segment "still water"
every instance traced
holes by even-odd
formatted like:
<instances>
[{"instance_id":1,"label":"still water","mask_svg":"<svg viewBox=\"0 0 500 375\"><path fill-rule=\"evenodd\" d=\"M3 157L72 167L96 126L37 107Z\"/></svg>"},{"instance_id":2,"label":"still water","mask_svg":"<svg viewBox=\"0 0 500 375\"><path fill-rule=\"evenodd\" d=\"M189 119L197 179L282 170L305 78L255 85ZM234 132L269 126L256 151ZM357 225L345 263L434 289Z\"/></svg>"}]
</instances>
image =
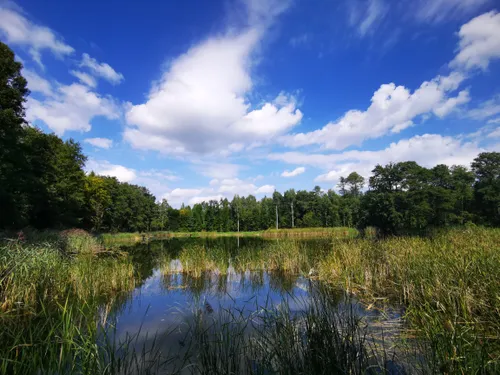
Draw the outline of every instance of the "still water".
<instances>
[{"instance_id":1,"label":"still water","mask_svg":"<svg viewBox=\"0 0 500 375\"><path fill-rule=\"evenodd\" d=\"M230 258L242 251L264 248L272 241L259 238L237 238L225 237L208 239L194 238L160 240L121 248L131 255L137 272L136 279L136 288L125 299L111 308L103 310L101 320L112 320L114 340L125 341L133 337L133 345L139 350L151 344L165 352L175 352L182 351L187 333L193 325L193 321L202 317L209 319L217 316L222 311L229 311L238 316L247 318L252 315L278 308L285 304L292 315L306 310L317 292L321 293L319 281L301 275L279 272L251 272L247 270L243 272L236 272L228 259L229 268L223 272L216 270L195 276L181 272L183 266L177 256L184 248L192 246L203 246L208 249L223 248ZM338 309L347 310L363 318L366 324L371 324L371 332L382 330L389 332L400 325L400 313L399 309L386 309L382 312L375 309L368 309L351 297L347 303L345 293L339 290L335 303ZM302 240L312 255L330 248L331 244L328 239Z\"/></svg>"}]
</instances>

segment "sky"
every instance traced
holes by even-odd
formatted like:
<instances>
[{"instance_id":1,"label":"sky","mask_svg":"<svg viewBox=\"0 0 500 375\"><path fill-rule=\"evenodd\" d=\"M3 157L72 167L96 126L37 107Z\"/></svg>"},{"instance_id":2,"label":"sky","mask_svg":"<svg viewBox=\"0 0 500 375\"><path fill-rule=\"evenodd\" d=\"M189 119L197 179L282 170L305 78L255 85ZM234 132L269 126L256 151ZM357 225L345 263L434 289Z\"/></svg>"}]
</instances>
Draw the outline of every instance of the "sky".
<instances>
[{"instance_id":1,"label":"sky","mask_svg":"<svg viewBox=\"0 0 500 375\"><path fill-rule=\"evenodd\" d=\"M193 0L173 1L19 0L15 2L0 0L0 39L14 49L31 92L25 107L28 122L46 131L80 142L87 158L85 170L116 177L121 181L145 186L160 200L166 198L173 207L214 199L252 194L258 198L291 188L311 190L317 184L324 190L336 188L339 178L355 171L368 178L375 165L412 160L427 168L438 164L467 165L481 152L500 150L500 0Z\"/></svg>"}]
</instances>

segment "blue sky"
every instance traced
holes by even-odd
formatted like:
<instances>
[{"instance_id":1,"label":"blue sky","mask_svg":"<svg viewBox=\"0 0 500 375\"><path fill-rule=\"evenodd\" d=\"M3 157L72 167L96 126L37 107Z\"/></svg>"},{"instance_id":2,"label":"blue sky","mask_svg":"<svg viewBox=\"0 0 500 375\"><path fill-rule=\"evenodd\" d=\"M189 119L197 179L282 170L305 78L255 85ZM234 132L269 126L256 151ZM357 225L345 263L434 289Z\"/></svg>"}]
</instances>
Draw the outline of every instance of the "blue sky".
<instances>
[{"instance_id":1,"label":"blue sky","mask_svg":"<svg viewBox=\"0 0 500 375\"><path fill-rule=\"evenodd\" d=\"M28 121L48 132L79 141L88 157L86 169L132 183L147 186L159 199L166 198L174 206L223 197L252 194L258 197L289 189L335 188L339 178L355 171L368 177L375 164L411 160L428 167L441 163L468 165L480 151L500 151L500 4L494 0L265 0L104 1L0 1L0 39L12 46L23 65L31 94L26 106Z\"/></svg>"}]
</instances>

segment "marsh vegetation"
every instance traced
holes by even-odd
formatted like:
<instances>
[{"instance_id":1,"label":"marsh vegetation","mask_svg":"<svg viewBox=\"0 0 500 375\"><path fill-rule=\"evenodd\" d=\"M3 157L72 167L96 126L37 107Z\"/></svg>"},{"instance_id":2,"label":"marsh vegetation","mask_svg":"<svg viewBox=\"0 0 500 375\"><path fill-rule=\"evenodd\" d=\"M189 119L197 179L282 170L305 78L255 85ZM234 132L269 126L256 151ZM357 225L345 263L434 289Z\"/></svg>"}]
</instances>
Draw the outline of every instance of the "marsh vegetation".
<instances>
[{"instance_id":1,"label":"marsh vegetation","mask_svg":"<svg viewBox=\"0 0 500 375\"><path fill-rule=\"evenodd\" d=\"M60 234L38 232L4 242L0 251L0 286L2 330L0 340L1 373L144 373L249 374L410 373L493 373L498 371L500 322L499 284L500 261L499 250L500 230L471 227L434 233L428 237L397 237L380 240L374 237L304 239L216 238L183 238L107 248L84 231L70 231Z\"/></svg>"}]
</instances>

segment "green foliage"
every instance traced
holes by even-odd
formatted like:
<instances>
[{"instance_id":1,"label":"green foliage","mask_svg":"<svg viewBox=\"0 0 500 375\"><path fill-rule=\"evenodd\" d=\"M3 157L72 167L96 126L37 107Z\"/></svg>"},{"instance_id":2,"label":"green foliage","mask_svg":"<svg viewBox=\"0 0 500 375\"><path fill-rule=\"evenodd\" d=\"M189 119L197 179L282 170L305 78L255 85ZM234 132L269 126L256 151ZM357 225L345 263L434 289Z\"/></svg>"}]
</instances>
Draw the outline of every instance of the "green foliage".
<instances>
[{"instance_id":1,"label":"green foliage","mask_svg":"<svg viewBox=\"0 0 500 375\"><path fill-rule=\"evenodd\" d=\"M472 169L476 178L476 182L474 186L474 191L477 205L476 208L483 222L498 226L500 223L500 153L496 152L481 153L472 164Z\"/></svg>"},{"instance_id":2,"label":"green foliage","mask_svg":"<svg viewBox=\"0 0 500 375\"><path fill-rule=\"evenodd\" d=\"M347 177L339 177L339 196L333 190L323 191L318 185L311 191L289 189L282 194L276 191L271 196L258 200L252 195L245 197L236 195L231 202L227 199L213 200L175 209L165 200L157 203L155 197L144 187L119 182L116 178L85 173L83 169L86 159L79 144L71 139L64 141L55 134L45 134L41 130L24 125L24 103L29 92L26 81L21 74L22 65L15 61L13 52L4 44L0 43L0 185L0 229L15 229L31 226L37 228L82 228L99 232L144 232L148 231L201 232L259 231L274 228L336 227L377 227L382 234L394 234L425 231L429 228L462 225L471 222L494 226L500 225L500 152L481 153L472 164L472 172L462 166L437 165L429 170L411 161L375 166L369 179L369 190L364 194L365 179L353 170Z\"/></svg>"},{"instance_id":3,"label":"green foliage","mask_svg":"<svg viewBox=\"0 0 500 375\"><path fill-rule=\"evenodd\" d=\"M21 75L22 64L15 61L14 54L6 44L0 42L0 206L2 212L0 216L0 227L15 226L26 222L28 201L25 192L27 162L25 155L25 148L22 141L22 136L24 132L24 104L29 93L26 80Z\"/></svg>"},{"instance_id":4,"label":"green foliage","mask_svg":"<svg viewBox=\"0 0 500 375\"><path fill-rule=\"evenodd\" d=\"M384 167L377 165L372 172L369 191L363 196L361 201L363 216L362 224L366 226L374 226L379 228L385 233L419 232L430 227L441 227L457 225L477 220L474 212L483 207L479 221L495 225L495 204L500 208L500 190L497 190L498 177L487 177L474 179L474 173L461 166L454 166L450 168L445 165L439 165L431 169L424 168L413 162L389 163ZM489 158L489 168L495 170L495 164L500 171L500 162L494 160L500 153L491 153L490 155L480 154L475 160L472 165L477 177L481 168L480 164L485 158ZM476 192L476 199L474 202L473 185ZM488 199L488 205L483 201Z\"/></svg>"}]
</instances>

